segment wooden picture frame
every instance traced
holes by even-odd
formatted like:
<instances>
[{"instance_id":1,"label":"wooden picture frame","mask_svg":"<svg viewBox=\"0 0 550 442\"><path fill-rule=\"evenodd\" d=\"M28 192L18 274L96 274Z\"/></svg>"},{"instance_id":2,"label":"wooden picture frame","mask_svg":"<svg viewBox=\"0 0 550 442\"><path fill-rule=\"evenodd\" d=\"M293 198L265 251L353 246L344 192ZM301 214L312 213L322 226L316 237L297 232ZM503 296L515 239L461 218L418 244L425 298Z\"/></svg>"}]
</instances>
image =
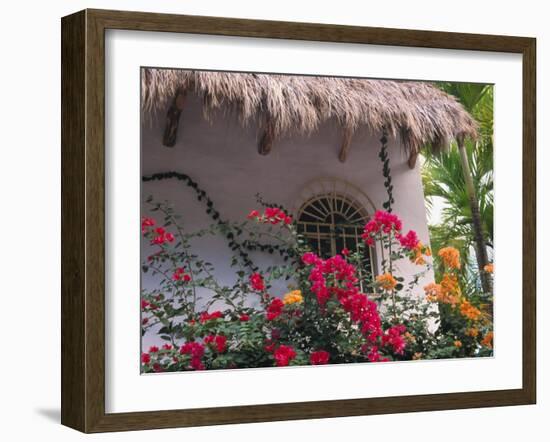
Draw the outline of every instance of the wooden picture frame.
<instances>
[{"instance_id":1,"label":"wooden picture frame","mask_svg":"<svg viewBox=\"0 0 550 442\"><path fill-rule=\"evenodd\" d=\"M534 38L315 24L99 10L85 10L62 18L62 402L61 419L63 424L84 432L98 432L301 419L529 404L536 403L536 42ZM410 47L503 52L521 54L523 61L523 209L523 386L519 389L291 403L107 414L105 409L105 158L105 34L106 29L150 31L382 45Z\"/></svg>"}]
</instances>

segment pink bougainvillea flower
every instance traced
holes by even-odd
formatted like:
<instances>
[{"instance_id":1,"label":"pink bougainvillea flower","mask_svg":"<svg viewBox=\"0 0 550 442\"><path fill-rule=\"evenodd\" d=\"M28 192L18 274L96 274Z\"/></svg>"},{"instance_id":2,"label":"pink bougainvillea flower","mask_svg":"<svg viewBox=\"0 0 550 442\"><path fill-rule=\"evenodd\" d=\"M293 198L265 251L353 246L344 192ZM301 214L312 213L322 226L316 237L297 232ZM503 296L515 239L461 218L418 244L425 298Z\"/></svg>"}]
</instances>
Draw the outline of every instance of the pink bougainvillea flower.
<instances>
[{"instance_id":1,"label":"pink bougainvillea flower","mask_svg":"<svg viewBox=\"0 0 550 442\"><path fill-rule=\"evenodd\" d=\"M253 273L249 278L250 284L252 289L259 292L262 292L266 289L265 284L263 277L258 273Z\"/></svg>"},{"instance_id":2,"label":"pink bougainvillea flower","mask_svg":"<svg viewBox=\"0 0 550 442\"><path fill-rule=\"evenodd\" d=\"M347 248L343 248L345 249L342 249L341 254L344 256L349 256L350 252L351 251Z\"/></svg>"},{"instance_id":3,"label":"pink bougainvillea flower","mask_svg":"<svg viewBox=\"0 0 550 442\"><path fill-rule=\"evenodd\" d=\"M292 347L285 345L280 345L273 353L275 361L277 366L288 366L291 360L296 357L296 351Z\"/></svg>"},{"instance_id":4,"label":"pink bougainvillea flower","mask_svg":"<svg viewBox=\"0 0 550 442\"><path fill-rule=\"evenodd\" d=\"M314 265L321 261L321 257L320 259L315 253L309 252L307 252L302 255L302 262L307 265Z\"/></svg>"},{"instance_id":5,"label":"pink bougainvillea flower","mask_svg":"<svg viewBox=\"0 0 550 442\"><path fill-rule=\"evenodd\" d=\"M408 250L412 250L416 248L419 244L419 240L417 235L415 231L411 230L409 230L409 232L405 235L397 234L396 236L402 247L403 247Z\"/></svg>"},{"instance_id":6,"label":"pink bougainvillea flower","mask_svg":"<svg viewBox=\"0 0 550 442\"><path fill-rule=\"evenodd\" d=\"M379 233L383 233L388 234L392 231L396 233L400 232L402 228L402 222L397 216L391 213L383 211L377 211L372 219L365 225L362 237L366 244L370 246L374 245L375 236Z\"/></svg>"},{"instance_id":7,"label":"pink bougainvillea flower","mask_svg":"<svg viewBox=\"0 0 550 442\"><path fill-rule=\"evenodd\" d=\"M382 358L378 350L378 346L372 346L368 351L367 355L367 359L371 362L386 362L390 360L387 358Z\"/></svg>"},{"instance_id":8,"label":"pink bougainvillea flower","mask_svg":"<svg viewBox=\"0 0 550 442\"><path fill-rule=\"evenodd\" d=\"M311 291L316 295L318 304L323 308L330 297L335 297L350 316L351 320L359 325L366 339L371 345L375 343L383 333L381 322L376 303L368 299L366 295L360 292L355 266L345 260L340 254L324 260L312 253L302 255L302 261L307 265L312 265L308 278L311 283Z\"/></svg>"},{"instance_id":9,"label":"pink bougainvillea flower","mask_svg":"<svg viewBox=\"0 0 550 442\"><path fill-rule=\"evenodd\" d=\"M387 330L382 337L382 344L385 345L390 346L395 354L403 354L406 344L403 334L406 332L406 327L403 325L394 325Z\"/></svg>"},{"instance_id":10,"label":"pink bougainvillea flower","mask_svg":"<svg viewBox=\"0 0 550 442\"><path fill-rule=\"evenodd\" d=\"M323 365L328 363L329 359L330 356L328 352L323 350L319 350L319 351L312 352L310 356L310 361L312 365Z\"/></svg>"}]
</instances>

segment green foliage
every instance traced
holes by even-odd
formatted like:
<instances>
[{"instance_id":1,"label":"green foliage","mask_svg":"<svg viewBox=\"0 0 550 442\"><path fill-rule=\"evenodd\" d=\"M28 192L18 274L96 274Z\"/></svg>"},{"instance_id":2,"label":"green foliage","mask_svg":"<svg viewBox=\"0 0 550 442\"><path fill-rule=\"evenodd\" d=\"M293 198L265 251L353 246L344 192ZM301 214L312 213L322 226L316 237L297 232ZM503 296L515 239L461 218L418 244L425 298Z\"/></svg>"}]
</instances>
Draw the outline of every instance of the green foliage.
<instances>
[{"instance_id":1,"label":"green foliage","mask_svg":"<svg viewBox=\"0 0 550 442\"><path fill-rule=\"evenodd\" d=\"M388 197L386 201L382 203L382 207L386 210L391 213L392 211L392 206L394 202L393 193L393 188L389 156L387 149L388 148L387 141L388 141L386 129L384 127L382 136L380 140L381 144L381 148L379 154L379 158L382 163L382 174L384 178L384 186L386 190Z\"/></svg>"},{"instance_id":2,"label":"green foliage","mask_svg":"<svg viewBox=\"0 0 550 442\"><path fill-rule=\"evenodd\" d=\"M449 244L461 251L462 261L467 264L463 268L463 277L479 278L471 257L475 243L473 222L459 152L453 141L449 152L435 155L425 150L422 177L428 211L432 210L435 201L443 205L440 223L430 226L430 242L435 251ZM466 140L465 146L474 186L479 205L483 231L486 241L486 247L493 248L493 219L494 215L493 178L493 85L462 83L438 83L439 87L446 92L455 96L479 123L479 137L478 141ZM436 267L436 273L440 275L441 269ZM475 281L475 285L479 286L479 281Z\"/></svg>"},{"instance_id":3,"label":"green foliage","mask_svg":"<svg viewBox=\"0 0 550 442\"><path fill-rule=\"evenodd\" d=\"M344 363L490 355L490 350L481 346L480 339L490 330L491 322L486 323L479 337L468 338L467 330L472 326L457 307L451 307L443 302L429 302L418 294L419 281L431 267L424 259L428 259L429 249L418 243L417 247L402 245L401 223L395 215L380 212L393 225L388 229L376 228L369 239L378 243L384 249L383 278L374 280L368 272L357 272L362 265L366 244L361 243L357 250L324 260L313 254L290 220L280 221L288 216L279 208L281 219L258 213L249 215L250 220L241 223L217 222L206 228L193 232L186 231L184 222L167 202L159 203L149 199L150 212L158 214L157 221L147 217L142 220L142 235L156 251L144 259L142 270L154 284L153 289L144 289L141 294L142 334L151 333L158 336L160 348L154 346L142 354L142 371L148 372L261 367L323 363ZM254 272L235 255L230 261L235 274L232 282L223 285L219 282L213 265L192 251L191 243L211 235L230 235L233 241L242 245L247 241L281 247L287 259ZM410 282L395 272L401 259L417 262L420 270ZM286 281L289 292L282 300L271 295L275 282ZM492 299L484 298L474 290L468 301L479 305L490 303ZM319 291L319 280L325 291Z\"/></svg>"}]
</instances>

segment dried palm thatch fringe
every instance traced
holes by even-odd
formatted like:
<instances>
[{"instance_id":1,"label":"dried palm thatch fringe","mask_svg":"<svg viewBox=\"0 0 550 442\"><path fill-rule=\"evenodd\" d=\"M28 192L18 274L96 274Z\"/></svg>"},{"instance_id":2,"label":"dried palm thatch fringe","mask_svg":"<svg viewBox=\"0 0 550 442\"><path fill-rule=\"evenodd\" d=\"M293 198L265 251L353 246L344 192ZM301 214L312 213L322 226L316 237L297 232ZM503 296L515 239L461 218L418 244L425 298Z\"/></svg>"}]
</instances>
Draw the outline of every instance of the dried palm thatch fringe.
<instances>
[{"instance_id":1,"label":"dried palm thatch fringe","mask_svg":"<svg viewBox=\"0 0 550 442\"><path fill-rule=\"evenodd\" d=\"M459 138L477 138L477 125L475 121L455 98L426 82L400 81L288 75L220 72L146 68L142 76L142 109L147 119L160 111L165 112L177 92L182 90L195 93L203 99L203 112L208 119L214 111L227 106L236 113L243 125L253 121L263 120L263 131L259 148L260 153L268 153L277 136L290 133L309 134L315 131L321 124L330 119L336 119L348 139L360 126L365 126L374 133L379 133L384 126L391 136L401 138L403 145L412 157L422 146L429 145L436 151L446 148L451 140Z\"/></svg>"}]
</instances>

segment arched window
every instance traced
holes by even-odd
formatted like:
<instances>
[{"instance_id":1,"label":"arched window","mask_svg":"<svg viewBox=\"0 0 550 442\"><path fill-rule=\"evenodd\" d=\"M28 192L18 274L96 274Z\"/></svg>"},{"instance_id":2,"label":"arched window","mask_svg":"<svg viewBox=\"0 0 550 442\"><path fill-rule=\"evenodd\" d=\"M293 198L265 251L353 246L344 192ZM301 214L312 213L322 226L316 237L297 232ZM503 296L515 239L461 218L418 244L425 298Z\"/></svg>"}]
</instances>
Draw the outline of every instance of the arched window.
<instances>
[{"instance_id":1,"label":"arched window","mask_svg":"<svg viewBox=\"0 0 550 442\"><path fill-rule=\"evenodd\" d=\"M345 248L356 252L358 244L362 241L361 236L365 224L369 218L367 212L356 200L349 196L333 193L328 193L309 198L298 210L297 224L298 230L308 241L310 246L320 257L327 258L339 253ZM366 271L372 276L374 269L374 250L366 247L361 271Z\"/></svg>"}]
</instances>

